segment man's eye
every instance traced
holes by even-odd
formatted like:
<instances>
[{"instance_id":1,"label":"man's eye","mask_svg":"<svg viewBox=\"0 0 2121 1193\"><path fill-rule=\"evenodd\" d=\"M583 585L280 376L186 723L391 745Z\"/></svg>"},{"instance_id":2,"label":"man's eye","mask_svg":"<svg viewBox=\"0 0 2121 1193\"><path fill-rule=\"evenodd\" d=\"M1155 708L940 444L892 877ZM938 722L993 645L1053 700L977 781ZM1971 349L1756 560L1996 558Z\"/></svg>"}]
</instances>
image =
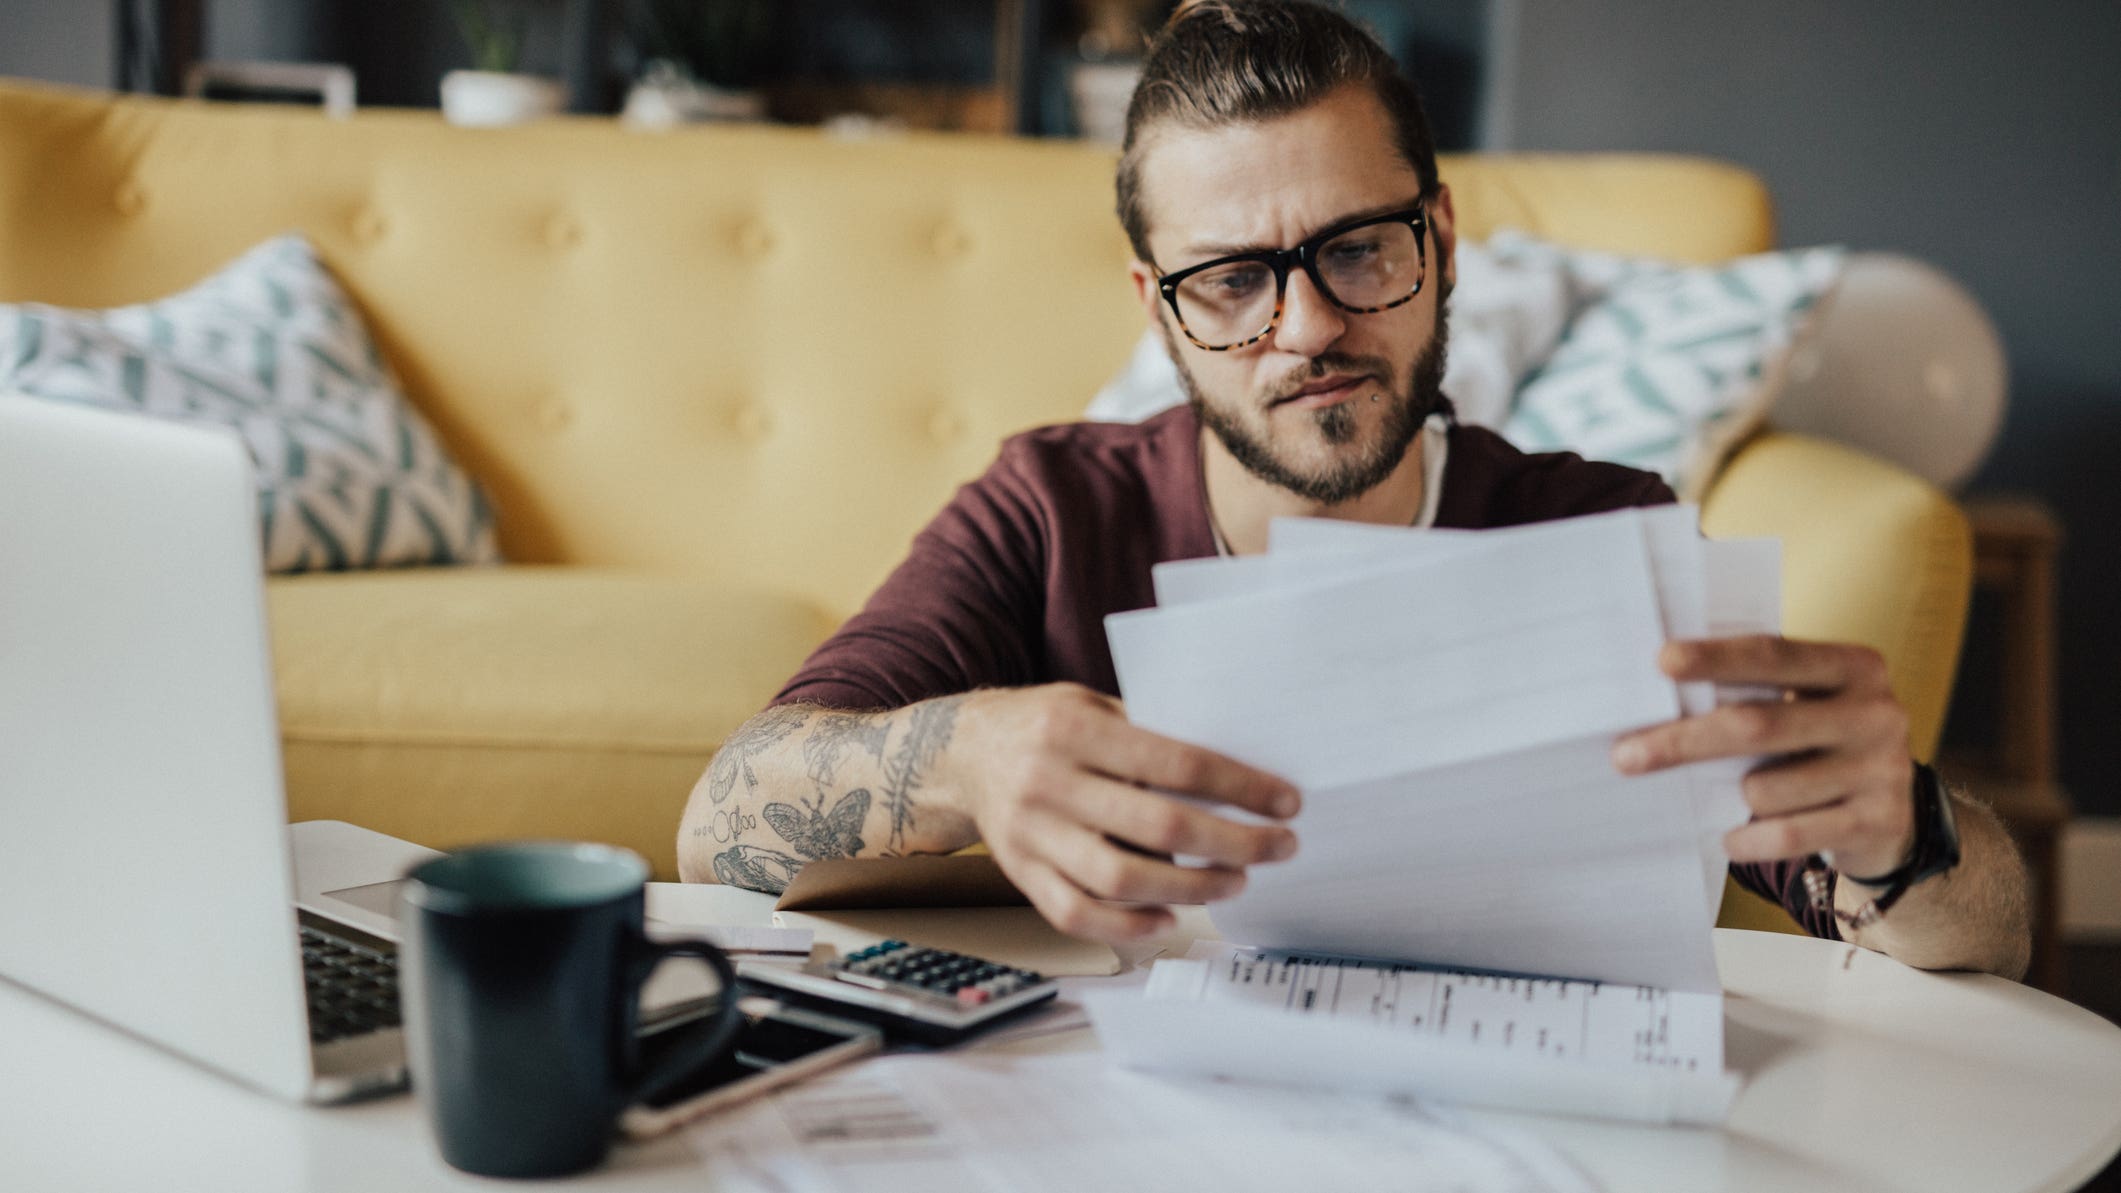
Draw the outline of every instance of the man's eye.
<instances>
[{"instance_id":1,"label":"man's eye","mask_svg":"<svg viewBox=\"0 0 2121 1193\"><path fill-rule=\"evenodd\" d=\"M1244 297L1257 292L1266 282L1268 271L1261 267L1238 267L1213 271L1194 279L1203 297L1215 300L1227 300Z\"/></svg>"},{"instance_id":2,"label":"man's eye","mask_svg":"<svg viewBox=\"0 0 2121 1193\"><path fill-rule=\"evenodd\" d=\"M1347 241L1336 241L1326 247L1324 255L1330 265L1357 265L1372 259L1382 251L1382 244L1374 237Z\"/></svg>"}]
</instances>

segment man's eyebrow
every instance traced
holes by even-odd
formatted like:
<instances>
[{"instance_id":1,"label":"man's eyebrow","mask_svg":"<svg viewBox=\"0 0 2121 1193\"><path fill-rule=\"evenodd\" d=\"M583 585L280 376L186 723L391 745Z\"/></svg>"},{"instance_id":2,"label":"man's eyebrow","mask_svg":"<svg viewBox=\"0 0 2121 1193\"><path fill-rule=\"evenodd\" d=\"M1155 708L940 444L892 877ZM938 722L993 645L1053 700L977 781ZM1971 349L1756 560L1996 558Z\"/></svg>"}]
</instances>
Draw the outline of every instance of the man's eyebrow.
<instances>
[{"instance_id":1,"label":"man's eyebrow","mask_svg":"<svg viewBox=\"0 0 2121 1193\"><path fill-rule=\"evenodd\" d=\"M1261 243L1239 244L1211 242L1192 242L1179 249L1179 255L1207 260L1219 257L1277 250L1286 246ZM1417 199L1386 203L1342 213L1306 232L1299 243L1323 230L1345 224L1405 210L1419 203Z\"/></svg>"}]
</instances>

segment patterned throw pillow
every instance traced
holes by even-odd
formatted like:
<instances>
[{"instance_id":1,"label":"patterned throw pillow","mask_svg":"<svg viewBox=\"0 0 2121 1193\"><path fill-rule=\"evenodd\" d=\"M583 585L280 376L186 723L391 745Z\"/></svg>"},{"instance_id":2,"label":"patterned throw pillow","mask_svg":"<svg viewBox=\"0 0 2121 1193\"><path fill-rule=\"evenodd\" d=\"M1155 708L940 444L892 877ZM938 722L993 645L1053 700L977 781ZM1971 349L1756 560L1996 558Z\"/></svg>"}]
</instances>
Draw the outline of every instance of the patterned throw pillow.
<instances>
[{"instance_id":1,"label":"patterned throw pillow","mask_svg":"<svg viewBox=\"0 0 2121 1193\"><path fill-rule=\"evenodd\" d=\"M1836 246L1759 254L1704 268L1564 249L1519 235L1497 235L1489 247L1506 258L1560 258L1565 265L1576 313L1550 358L1523 383L1503 434L1526 451L1565 450L1661 473L1684 498L1697 498L1728 452L1759 426L1772 402L1784 359L1814 306L1839 278L1846 251Z\"/></svg>"},{"instance_id":2,"label":"patterned throw pillow","mask_svg":"<svg viewBox=\"0 0 2121 1193\"><path fill-rule=\"evenodd\" d=\"M151 303L97 312L32 305L0 306L0 390L168 419L231 426L244 438L257 468L265 559L270 572L497 562L490 505L474 481L448 458L435 436L403 398L355 309L304 239L286 235L263 244L189 291Z\"/></svg>"}]
</instances>

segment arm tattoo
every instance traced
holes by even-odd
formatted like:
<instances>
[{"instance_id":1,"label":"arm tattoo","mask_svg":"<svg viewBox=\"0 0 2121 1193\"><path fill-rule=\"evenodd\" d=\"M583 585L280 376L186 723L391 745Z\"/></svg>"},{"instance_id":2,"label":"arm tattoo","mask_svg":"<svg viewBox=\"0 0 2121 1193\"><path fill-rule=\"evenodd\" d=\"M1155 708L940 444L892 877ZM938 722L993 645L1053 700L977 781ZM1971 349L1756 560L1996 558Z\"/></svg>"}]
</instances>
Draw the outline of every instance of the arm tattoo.
<instances>
[{"instance_id":1,"label":"arm tattoo","mask_svg":"<svg viewBox=\"0 0 2121 1193\"><path fill-rule=\"evenodd\" d=\"M692 830L692 837L707 838L721 844L732 844L739 840L743 833L757 826L757 817L743 813L740 809L728 809L716 808L707 822L696 825Z\"/></svg>"},{"instance_id":2,"label":"arm tattoo","mask_svg":"<svg viewBox=\"0 0 2121 1193\"><path fill-rule=\"evenodd\" d=\"M822 716L803 745L803 753L810 776L821 789L831 784L837 766L849 746L857 746L881 763L890 724L886 717L829 713Z\"/></svg>"},{"instance_id":3,"label":"arm tattoo","mask_svg":"<svg viewBox=\"0 0 2121 1193\"><path fill-rule=\"evenodd\" d=\"M865 845L859 834L872 800L868 789L856 789L840 798L828 814L825 810L825 796L821 794L814 805L805 804L799 807L777 802L767 804L762 813L768 824L804 858L813 860L854 857Z\"/></svg>"},{"instance_id":4,"label":"arm tattoo","mask_svg":"<svg viewBox=\"0 0 2121 1193\"><path fill-rule=\"evenodd\" d=\"M932 700L913 707L901 742L884 769L883 797L891 819L889 845L894 851L903 848L905 831L915 822L914 794L922 785L925 770L950 742L959 708L967 696L960 695Z\"/></svg>"},{"instance_id":5,"label":"arm tattoo","mask_svg":"<svg viewBox=\"0 0 2121 1193\"><path fill-rule=\"evenodd\" d=\"M810 709L791 705L769 709L741 727L726 740L712 762L708 776L709 791L713 803L719 805L732 793L739 776L744 780L747 793L757 787L758 779L750 764L753 758L799 729L809 719Z\"/></svg>"},{"instance_id":6,"label":"arm tattoo","mask_svg":"<svg viewBox=\"0 0 2121 1193\"><path fill-rule=\"evenodd\" d=\"M752 845L737 845L722 853L714 856L712 865L718 881L726 885L781 894L802 864L800 860L786 853Z\"/></svg>"}]
</instances>

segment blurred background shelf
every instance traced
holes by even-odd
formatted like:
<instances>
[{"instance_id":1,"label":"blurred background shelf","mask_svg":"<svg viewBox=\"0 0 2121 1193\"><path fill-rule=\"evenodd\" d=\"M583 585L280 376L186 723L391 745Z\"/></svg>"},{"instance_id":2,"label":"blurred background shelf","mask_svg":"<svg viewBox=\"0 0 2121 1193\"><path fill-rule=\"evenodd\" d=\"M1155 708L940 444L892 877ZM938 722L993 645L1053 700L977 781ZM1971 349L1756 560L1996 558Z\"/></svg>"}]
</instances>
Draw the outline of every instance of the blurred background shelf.
<instances>
[{"instance_id":1,"label":"blurred background shelf","mask_svg":"<svg viewBox=\"0 0 2121 1193\"><path fill-rule=\"evenodd\" d=\"M844 113L889 119L910 127L1068 137L1116 126L1146 32L1163 22L1177 0L718 0L486 0L522 21L521 70L564 80L575 113L617 113L644 64L637 34L656 5L689 11L699 23L735 27L743 9L766 14L771 34L740 55L746 84L765 92L768 114L775 120L811 124ZM339 63L354 70L362 105L434 107L439 77L469 64L469 54L453 23L450 0L105 0L116 87L175 95L188 66L197 61ZM1422 79L1440 148L1460 151L1476 143L1494 7L1488 0L1351 0L1343 7L1365 23ZM1101 112L1082 112L1077 99L1084 93L1107 96Z\"/></svg>"}]
</instances>

